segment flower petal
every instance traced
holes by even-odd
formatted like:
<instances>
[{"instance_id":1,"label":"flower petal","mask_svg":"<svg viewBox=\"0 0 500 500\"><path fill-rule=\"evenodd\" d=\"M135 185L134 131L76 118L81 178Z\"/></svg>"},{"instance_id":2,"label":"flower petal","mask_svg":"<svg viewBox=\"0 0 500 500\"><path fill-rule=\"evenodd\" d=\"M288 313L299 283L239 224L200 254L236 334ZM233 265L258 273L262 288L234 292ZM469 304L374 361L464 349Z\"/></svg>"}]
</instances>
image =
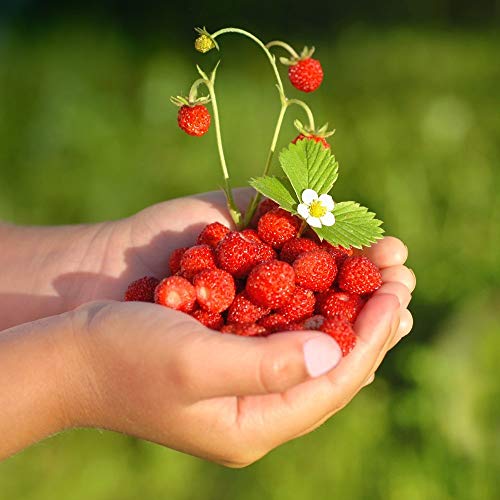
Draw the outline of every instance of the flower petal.
<instances>
[{"instance_id":1,"label":"flower petal","mask_svg":"<svg viewBox=\"0 0 500 500\"><path fill-rule=\"evenodd\" d=\"M312 189L305 189L302 194L302 200L305 204L309 205L314 201L318 199L318 195L317 192Z\"/></svg>"},{"instance_id":2,"label":"flower petal","mask_svg":"<svg viewBox=\"0 0 500 500\"><path fill-rule=\"evenodd\" d=\"M309 207L305 204L302 203L298 205L297 210L298 214L304 219L307 219L310 215L309 211Z\"/></svg>"},{"instance_id":3,"label":"flower petal","mask_svg":"<svg viewBox=\"0 0 500 500\"><path fill-rule=\"evenodd\" d=\"M331 212L327 212L325 215L320 218L321 224L325 226L331 226L335 224L335 217L333 213Z\"/></svg>"},{"instance_id":4,"label":"flower petal","mask_svg":"<svg viewBox=\"0 0 500 500\"><path fill-rule=\"evenodd\" d=\"M331 196L327 194L323 194L319 196L319 200L329 213L330 212L334 209L334 202Z\"/></svg>"},{"instance_id":5,"label":"flower petal","mask_svg":"<svg viewBox=\"0 0 500 500\"><path fill-rule=\"evenodd\" d=\"M312 216L306 219L307 224L312 227L321 228L322 226L320 219L316 217L312 217Z\"/></svg>"}]
</instances>

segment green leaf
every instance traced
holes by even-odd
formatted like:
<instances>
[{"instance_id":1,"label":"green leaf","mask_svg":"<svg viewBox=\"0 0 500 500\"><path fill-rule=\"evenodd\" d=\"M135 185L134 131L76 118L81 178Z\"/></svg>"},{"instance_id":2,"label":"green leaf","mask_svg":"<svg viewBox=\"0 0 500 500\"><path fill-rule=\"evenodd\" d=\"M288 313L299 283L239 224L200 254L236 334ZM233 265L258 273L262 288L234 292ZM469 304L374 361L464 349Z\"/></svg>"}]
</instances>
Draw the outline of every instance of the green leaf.
<instances>
[{"instance_id":1,"label":"green leaf","mask_svg":"<svg viewBox=\"0 0 500 500\"><path fill-rule=\"evenodd\" d=\"M367 246L381 238L384 231L380 226L383 222L375 218L375 214L368 211L368 209L353 201L336 203L333 211L336 221L334 225L320 228L313 228L319 237L336 246L360 248Z\"/></svg>"},{"instance_id":2,"label":"green leaf","mask_svg":"<svg viewBox=\"0 0 500 500\"><path fill-rule=\"evenodd\" d=\"M294 212L298 202L295 198L295 193L288 179L268 176L256 178L250 180L250 185L260 193L276 202L284 209L290 212Z\"/></svg>"},{"instance_id":3,"label":"green leaf","mask_svg":"<svg viewBox=\"0 0 500 500\"><path fill-rule=\"evenodd\" d=\"M280 163L282 168L292 185L298 199L301 200L301 195L304 190L309 188L314 190L319 194L327 194L332 188L338 176L338 165L333 154L320 143L310 140L305 139L299 141L295 144L291 144L280 152Z\"/></svg>"}]
</instances>

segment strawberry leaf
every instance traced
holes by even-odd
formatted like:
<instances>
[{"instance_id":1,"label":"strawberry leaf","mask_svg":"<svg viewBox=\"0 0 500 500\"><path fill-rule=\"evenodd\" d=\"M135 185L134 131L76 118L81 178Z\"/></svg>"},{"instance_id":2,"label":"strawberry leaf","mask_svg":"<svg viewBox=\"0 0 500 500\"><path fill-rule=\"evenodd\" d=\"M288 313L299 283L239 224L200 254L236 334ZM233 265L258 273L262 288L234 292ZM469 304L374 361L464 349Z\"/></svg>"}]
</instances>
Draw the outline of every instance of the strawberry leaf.
<instances>
[{"instance_id":1,"label":"strawberry leaf","mask_svg":"<svg viewBox=\"0 0 500 500\"><path fill-rule=\"evenodd\" d=\"M375 218L375 214L371 212L366 208L353 201L336 203L333 213L336 220L332 226L324 226L320 228L313 228L320 238L323 239L336 246L360 248L367 246L381 238L384 231L380 226L383 222Z\"/></svg>"},{"instance_id":2,"label":"strawberry leaf","mask_svg":"<svg viewBox=\"0 0 500 500\"><path fill-rule=\"evenodd\" d=\"M299 140L296 144L291 144L280 153L280 163L282 168L292 185L298 200L301 200L302 192L306 189L312 189L319 194L327 194L332 188L338 176L338 164L330 150L326 148L320 143L307 139Z\"/></svg>"},{"instance_id":3,"label":"strawberry leaf","mask_svg":"<svg viewBox=\"0 0 500 500\"><path fill-rule=\"evenodd\" d=\"M294 212L298 202L295 198L295 193L288 179L268 176L256 178L250 180L250 185L260 193L276 202L284 209L290 212Z\"/></svg>"}]
</instances>

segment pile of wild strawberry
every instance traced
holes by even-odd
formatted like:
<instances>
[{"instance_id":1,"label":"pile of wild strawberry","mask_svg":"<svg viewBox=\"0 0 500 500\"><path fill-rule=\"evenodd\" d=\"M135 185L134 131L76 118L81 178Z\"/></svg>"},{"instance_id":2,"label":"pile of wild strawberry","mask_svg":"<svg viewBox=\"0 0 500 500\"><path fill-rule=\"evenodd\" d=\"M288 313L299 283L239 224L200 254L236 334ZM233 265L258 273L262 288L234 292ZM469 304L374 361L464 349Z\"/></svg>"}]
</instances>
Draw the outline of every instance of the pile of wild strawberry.
<instances>
[{"instance_id":1,"label":"pile of wild strawberry","mask_svg":"<svg viewBox=\"0 0 500 500\"><path fill-rule=\"evenodd\" d=\"M125 300L152 302L189 314L210 329L245 336L265 336L272 333L299 330L319 330L332 336L337 342L345 356L355 346L356 338L352 325L370 295L382 285L380 270L366 257L319 240L312 231L300 237L301 219L280 208L272 200L266 199L259 206L254 227L235 232L217 222L207 225L199 235L195 246L175 249L169 257L170 276L160 281L153 277L144 277L130 284L125 294Z\"/></svg>"}]
</instances>

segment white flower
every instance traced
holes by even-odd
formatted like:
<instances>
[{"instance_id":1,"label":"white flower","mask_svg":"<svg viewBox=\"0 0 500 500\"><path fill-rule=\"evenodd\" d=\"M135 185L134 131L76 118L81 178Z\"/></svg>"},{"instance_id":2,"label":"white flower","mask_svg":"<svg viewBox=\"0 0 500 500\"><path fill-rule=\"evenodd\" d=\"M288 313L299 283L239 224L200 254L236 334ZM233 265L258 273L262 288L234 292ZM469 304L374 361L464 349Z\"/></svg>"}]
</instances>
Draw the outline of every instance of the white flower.
<instances>
[{"instance_id":1,"label":"white flower","mask_svg":"<svg viewBox=\"0 0 500 500\"><path fill-rule=\"evenodd\" d=\"M312 189L305 189L302 194L302 203L298 205L297 210L298 214L312 227L319 228L323 226L332 226L335 222L335 217L332 212L334 208L334 202L331 196L327 194L318 195L318 193Z\"/></svg>"}]
</instances>

